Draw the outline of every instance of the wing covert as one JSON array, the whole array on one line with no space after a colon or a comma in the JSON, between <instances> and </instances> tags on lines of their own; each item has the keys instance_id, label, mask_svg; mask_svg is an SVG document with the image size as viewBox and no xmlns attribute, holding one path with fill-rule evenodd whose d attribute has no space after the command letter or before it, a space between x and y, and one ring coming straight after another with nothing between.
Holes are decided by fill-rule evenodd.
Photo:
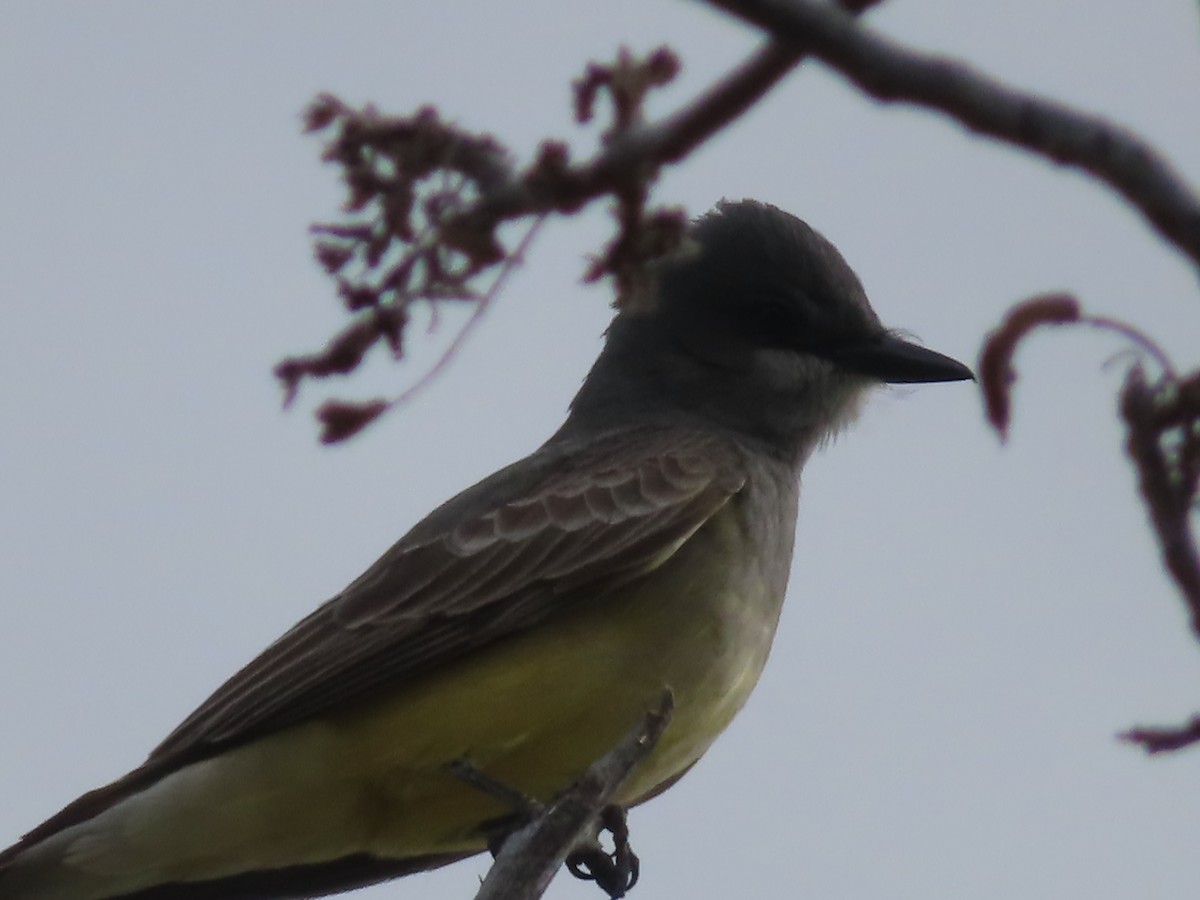
<instances>
[{"instance_id":1,"label":"wing covert","mask_svg":"<svg viewBox=\"0 0 1200 900\"><path fill-rule=\"evenodd\" d=\"M335 707L342 707L538 622L567 603L580 602L660 565L739 490L746 480L739 452L726 442L691 431L657 430L614 434L585 446L565 447L552 444L453 498L415 527L350 586L300 622L217 690L152 753L151 761L166 757L201 758L219 749L297 723Z\"/></svg>"}]
</instances>

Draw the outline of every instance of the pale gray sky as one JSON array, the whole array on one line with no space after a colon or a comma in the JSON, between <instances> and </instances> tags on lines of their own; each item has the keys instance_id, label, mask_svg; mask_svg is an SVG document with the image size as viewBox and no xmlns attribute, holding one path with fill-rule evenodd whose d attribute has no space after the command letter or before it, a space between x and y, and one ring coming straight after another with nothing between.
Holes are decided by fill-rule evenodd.
<instances>
[{"instance_id":1,"label":"pale gray sky","mask_svg":"<svg viewBox=\"0 0 1200 900\"><path fill-rule=\"evenodd\" d=\"M553 223L455 365L409 406L337 450L318 447L309 411L324 394L306 388L297 410L283 414L269 368L284 354L316 348L341 321L330 285L311 260L306 225L332 216L341 193L314 140L300 137L298 112L318 90L403 113L427 102L526 153L548 134L590 145L570 122L568 85L588 59L669 42L685 60L683 77L654 107L679 103L751 49L756 35L698 4L650 0L603 3L278 2L6 2L0 12L0 288L5 316L0 335L0 532L3 624L0 631L0 846L83 792L125 772L234 669L357 574L434 504L537 445L555 428L598 347L610 291L579 284L584 258L608 233L606 212ZM1037 336L1021 354L1015 421L1006 449L985 429L974 388L948 385L880 392L857 427L809 464L789 603L764 681L739 720L682 784L631 817L645 898L1105 898L1186 896L1195 891L1200 752L1150 761L1112 736L1133 723L1178 722L1200 708L1200 654L1145 528L1113 408L1120 368L1101 369L1121 344L1093 333ZM969 362L1006 306L1037 291L1071 289L1095 312L1126 317L1149 330L1185 365L1196 361L1197 279L1124 205L1079 176L981 140L922 112L877 107L816 66L805 66L757 110L664 178L655 198L701 212L722 196L766 199L807 219L842 247L885 321ZM895 0L871 21L913 44L970 58L1005 79L1119 119L1143 131L1195 179L1200 177L1200 31L1192 2ZM470 897L484 859L355 896ZM418 378L432 350L400 369L378 360L343 395L395 393ZM559 878L549 896L597 898L596 888Z\"/></svg>"}]
</instances>

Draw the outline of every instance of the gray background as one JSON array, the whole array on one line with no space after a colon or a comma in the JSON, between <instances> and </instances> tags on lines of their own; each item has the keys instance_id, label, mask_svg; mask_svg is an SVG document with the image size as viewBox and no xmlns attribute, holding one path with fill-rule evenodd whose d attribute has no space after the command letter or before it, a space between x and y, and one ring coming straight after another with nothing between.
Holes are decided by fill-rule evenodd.
<instances>
[{"instance_id":1,"label":"gray background","mask_svg":"<svg viewBox=\"0 0 1200 900\"><path fill-rule=\"evenodd\" d=\"M333 216L341 190L298 129L298 111L320 89L403 113L426 101L526 154L548 134L591 145L569 121L568 84L587 60L670 42L686 62L680 82L654 104L660 112L687 98L754 46L754 33L697 4L644 0L615 3L19 3L0 4L0 373L0 591L0 844L79 794L126 771L220 681L311 608L342 587L434 504L541 442L555 427L599 345L610 289L579 284L584 258L610 231L605 211L553 223L455 365L407 407L340 449L318 447L308 412L325 394L306 389L295 412L283 413L269 367L285 353L315 349L342 321L329 284L311 260L306 224ZM1021 353L1015 425L1006 449L983 426L976 390L966 384L880 391L857 426L809 465L790 597L770 666L745 713L683 784L632 816L646 897L852 898L1173 897L1195 892L1200 754L1149 760L1112 736L1133 723L1177 722L1200 707L1200 657L1145 527L1113 410L1118 340L1081 331L1036 337ZM722 196L764 198L805 217L837 243L860 273L883 319L968 362L1006 306L1036 291L1070 288L1095 312L1125 316L1151 331L1183 363L1195 362L1196 276L1122 204L1081 177L975 138L925 113L873 105L814 65L663 180L656 199L700 212ZM1200 174L1200 44L1193 2L895 0L871 20L906 42L967 57L1005 79L1104 113L1142 130L1194 177ZM450 320L400 369L377 358L343 396L396 393L417 379L454 331ZM360 896L467 898L486 866L481 859ZM595 888L559 879L550 896L596 898Z\"/></svg>"}]
</instances>

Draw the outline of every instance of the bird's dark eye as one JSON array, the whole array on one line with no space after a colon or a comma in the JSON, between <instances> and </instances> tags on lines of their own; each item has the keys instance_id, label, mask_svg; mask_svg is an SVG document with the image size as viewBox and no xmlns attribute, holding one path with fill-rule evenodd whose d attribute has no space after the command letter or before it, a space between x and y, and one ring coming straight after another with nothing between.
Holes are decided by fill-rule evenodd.
<instances>
[{"instance_id":1,"label":"bird's dark eye","mask_svg":"<svg viewBox=\"0 0 1200 900\"><path fill-rule=\"evenodd\" d=\"M780 345L795 342L799 325L797 311L790 305L778 300L763 300L755 305L747 319L754 337L768 345Z\"/></svg>"}]
</instances>

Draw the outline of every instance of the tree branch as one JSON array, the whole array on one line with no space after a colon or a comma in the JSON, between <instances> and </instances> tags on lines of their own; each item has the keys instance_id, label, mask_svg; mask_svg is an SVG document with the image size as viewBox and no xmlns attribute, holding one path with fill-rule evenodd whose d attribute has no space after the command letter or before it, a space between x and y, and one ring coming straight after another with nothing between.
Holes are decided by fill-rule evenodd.
<instances>
[{"instance_id":1,"label":"tree branch","mask_svg":"<svg viewBox=\"0 0 1200 900\"><path fill-rule=\"evenodd\" d=\"M651 752L669 723L673 709L672 694L667 691L658 710L651 712L608 753L595 762L584 774L533 821L507 837L474 900L535 900L540 897L572 851L594 839L600 813L612 803L616 793L639 763Z\"/></svg>"},{"instance_id":2,"label":"tree branch","mask_svg":"<svg viewBox=\"0 0 1200 900\"><path fill-rule=\"evenodd\" d=\"M683 108L654 125L642 126L621 135L590 161L563 175L561 184L549 186L527 178L515 180L482 200L477 214L489 218L511 218L535 212L574 212L582 202L605 194L639 172L679 160L754 105L761 98L809 54L808 48L792 46L790 41L773 40ZM840 14L851 20L883 0L843 0Z\"/></svg>"},{"instance_id":3,"label":"tree branch","mask_svg":"<svg viewBox=\"0 0 1200 900\"><path fill-rule=\"evenodd\" d=\"M972 130L1037 153L1053 161L1086 171L1119 193L1139 211L1163 237L1200 265L1200 198L1163 155L1130 130L1102 118L1010 88L953 59L909 50L869 30L836 6L811 0L706 0L710 3L769 31L778 40L785 40L832 66L874 98L887 102L905 102L939 110Z\"/></svg>"},{"instance_id":4,"label":"tree branch","mask_svg":"<svg viewBox=\"0 0 1200 900\"><path fill-rule=\"evenodd\" d=\"M665 47L639 61L623 50L612 66L591 65L576 85L576 119L589 121L601 91L612 100L613 123L602 135L603 148L589 161L573 164L562 142L544 141L533 163L518 171L504 148L490 136L469 133L443 120L432 107L408 117L384 117L372 108L355 110L328 94L317 99L307 113L307 129L332 133L324 158L342 166L352 221L315 227L317 259L337 281L339 295L354 318L318 352L286 358L275 367L290 403L302 381L352 373L374 346L384 342L399 359L412 304L421 300L434 304L449 300L475 303L477 312L486 305L476 279L495 265L514 266L519 254L507 252L497 230L504 222L556 212L572 213L596 198L612 195L617 205L619 232L586 274L592 280L609 274L617 281L619 302L635 296L644 263L671 249L681 236L686 221L681 211L646 211L648 192L661 167L682 158L754 104L802 59L804 51L780 41L770 41L682 109L652 125L642 120L644 94L674 77L679 62ZM331 400L318 409L325 443L344 440L412 393L358 403ZM845 8L856 15L881 0L842 0Z\"/></svg>"}]
</instances>

